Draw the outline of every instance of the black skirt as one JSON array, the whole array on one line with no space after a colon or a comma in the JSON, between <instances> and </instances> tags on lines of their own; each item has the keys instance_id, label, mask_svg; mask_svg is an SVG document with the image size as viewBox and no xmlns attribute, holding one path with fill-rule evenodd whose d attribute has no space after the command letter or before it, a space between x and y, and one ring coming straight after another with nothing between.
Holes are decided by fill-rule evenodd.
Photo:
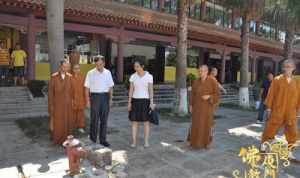
<instances>
[{"instance_id":1,"label":"black skirt","mask_svg":"<svg viewBox=\"0 0 300 178\"><path fill-rule=\"evenodd\" d=\"M129 120L132 121L142 122L149 121L150 102L150 99L138 99L132 98L132 104L131 102L132 107L130 112L129 113Z\"/></svg>"}]
</instances>

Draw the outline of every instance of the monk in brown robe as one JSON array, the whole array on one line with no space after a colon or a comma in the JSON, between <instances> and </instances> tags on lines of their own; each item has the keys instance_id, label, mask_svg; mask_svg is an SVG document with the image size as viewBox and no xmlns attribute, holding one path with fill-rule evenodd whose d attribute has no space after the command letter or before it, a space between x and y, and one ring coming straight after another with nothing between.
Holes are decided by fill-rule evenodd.
<instances>
[{"instance_id":1,"label":"monk in brown robe","mask_svg":"<svg viewBox=\"0 0 300 178\"><path fill-rule=\"evenodd\" d=\"M67 67L68 63L63 59L60 64L59 72L53 73L49 82L48 91L48 110L50 118L49 123L50 127L51 139L54 144L62 144L67 138L67 136L71 134L72 129L71 125L72 113L72 83L71 78L72 80L72 75L67 72Z\"/></svg>"},{"instance_id":2,"label":"monk in brown robe","mask_svg":"<svg viewBox=\"0 0 300 178\"><path fill-rule=\"evenodd\" d=\"M214 67L213 67L210 72L210 76L214 79L215 79L218 84L219 89L224 93L226 94L226 90L225 89L218 81L216 77L217 77L218 73L218 69Z\"/></svg>"},{"instance_id":3,"label":"monk in brown robe","mask_svg":"<svg viewBox=\"0 0 300 178\"><path fill-rule=\"evenodd\" d=\"M73 128L79 128L80 133L81 132L84 132L85 124L85 122L84 109L86 105L86 101L84 84L85 78L80 72L80 66L79 64L75 64L73 67L72 88L73 86L73 100L72 104L73 114Z\"/></svg>"},{"instance_id":4,"label":"monk in brown robe","mask_svg":"<svg viewBox=\"0 0 300 178\"><path fill-rule=\"evenodd\" d=\"M208 68L205 64L199 67L199 74L200 78L194 81L192 86L192 90L189 109L192 114L192 123L190 137L190 144L192 148L199 149L203 148L207 149L209 145L212 141L212 131L213 121L214 109L219 100L219 91L218 84L215 79L211 78L208 74Z\"/></svg>"},{"instance_id":5,"label":"monk in brown robe","mask_svg":"<svg viewBox=\"0 0 300 178\"><path fill-rule=\"evenodd\" d=\"M300 109L300 89L298 81L292 77L292 73L295 69L295 63L291 60L287 60L283 62L283 74L276 77L271 84L265 103L267 108L266 110L268 118L262 137L262 143L273 139L280 128L283 127L285 136L289 145L294 146L298 139L297 118L297 113ZM289 160L296 160L291 151L289 154ZM267 148L262 144L261 149L263 152Z\"/></svg>"},{"instance_id":6,"label":"monk in brown robe","mask_svg":"<svg viewBox=\"0 0 300 178\"><path fill-rule=\"evenodd\" d=\"M80 53L76 51L72 51L69 55L69 60L71 69L73 69L73 68L75 64L79 64L80 60Z\"/></svg>"}]
</instances>

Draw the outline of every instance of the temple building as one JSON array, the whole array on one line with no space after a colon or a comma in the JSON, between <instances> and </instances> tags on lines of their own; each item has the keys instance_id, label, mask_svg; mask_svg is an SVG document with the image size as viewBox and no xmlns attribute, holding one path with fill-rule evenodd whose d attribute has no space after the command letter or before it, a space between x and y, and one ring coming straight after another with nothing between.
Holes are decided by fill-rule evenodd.
<instances>
[{"instance_id":1,"label":"temple building","mask_svg":"<svg viewBox=\"0 0 300 178\"><path fill-rule=\"evenodd\" d=\"M100 54L105 56L107 68L111 70L116 81L123 82L133 71L131 62L135 59L143 59L147 61L147 70L154 75L156 83L174 82L175 78L176 50L176 0L65 0L65 9L64 22L65 36L64 43L65 57L68 58L77 53L84 73L93 67L92 56ZM240 34L241 18L236 15L235 11L223 7L209 0L203 1L199 4L191 5L189 9L188 44L188 73L196 73L196 66L201 62L218 68L220 72L218 79L223 83L233 83L239 81L240 59ZM20 43L22 47L28 54L27 79L32 80L48 80L50 76L48 52L45 0L0 0L0 41L4 42L7 49L13 49L16 43ZM249 73L252 82L262 78L266 71L279 72L282 59L285 32L264 21L258 20L250 22L250 54ZM294 49L294 59L298 62L297 66L299 69L300 55L300 49Z\"/></svg>"}]
</instances>

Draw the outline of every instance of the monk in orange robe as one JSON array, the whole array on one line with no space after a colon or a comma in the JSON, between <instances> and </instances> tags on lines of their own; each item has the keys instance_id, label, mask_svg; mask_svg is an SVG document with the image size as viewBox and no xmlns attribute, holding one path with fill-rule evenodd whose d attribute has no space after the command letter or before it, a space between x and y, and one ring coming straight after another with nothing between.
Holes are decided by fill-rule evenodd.
<instances>
[{"instance_id":1,"label":"monk in orange robe","mask_svg":"<svg viewBox=\"0 0 300 178\"><path fill-rule=\"evenodd\" d=\"M215 79L211 78L208 74L208 68L205 64L199 67L199 74L200 78L194 81L192 86L192 90L189 109L192 114L192 123L190 137L189 141L192 148L199 149L203 148L207 149L209 145L212 141L212 133L213 121L214 109L219 100L219 91L218 84Z\"/></svg>"},{"instance_id":2,"label":"monk in orange robe","mask_svg":"<svg viewBox=\"0 0 300 178\"><path fill-rule=\"evenodd\" d=\"M295 63L291 60L287 60L283 62L283 74L276 77L273 81L270 87L265 103L267 110L268 119L262 136L262 143L268 141L273 139L280 128L283 127L285 136L289 145L291 146L295 145L296 141L298 140L297 117L297 112L299 112L300 106L300 89L298 81L293 78L292 73L295 69ZM296 160L291 151L289 154L289 160ZM266 147L262 144L261 149L263 151L265 151Z\"/></svg>"},{"instance_id":3,"label":"monk in orange robe","mask_svg":"<svg viewBox=\"0 0 300 178\"><path fill-rule=\"evenodd\" d=\"M62 144L67 138L67 136L71 134L72 129L71 125L72 113L72 75L67 72L68 63L63 59L60 63L60 67L59 72L53 73L49 82L48 91L48 110L50 118L49 123L50 131L51 135L51 139L54 144Z\"/></svg>"},{"instance_id":4,"label":"monk in orange robe","mask_svg":"<svg viewBox=\"0 0 300 178\"><path fill-rule=\"evenodd\" d=\"M84 84L85 78L80 72L80 66L79 64L75 64L73 67L72 87L73 89L73 100L72 104L73 114L73 128L79 128L79 130L84 133L85 123L84 109L86 105L86 101Z\"/></svg>"}]
</instances>

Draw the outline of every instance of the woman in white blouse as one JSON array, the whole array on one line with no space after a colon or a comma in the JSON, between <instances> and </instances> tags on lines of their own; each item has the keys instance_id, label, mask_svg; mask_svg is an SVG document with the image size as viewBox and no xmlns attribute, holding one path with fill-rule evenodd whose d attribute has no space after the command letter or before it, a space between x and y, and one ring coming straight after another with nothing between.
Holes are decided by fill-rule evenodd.
<instances>
[{"instance_id":1,"label":"woman in white blouse","mask_svg":"<svg viewBox=\"0 0 300 178\"><path fill-rule=\"evenodd\" d=\"M132 142L131 147L136 147L137 143L137 135L140 121L144 123L144 146L149 148L149 138L150 130L149 113L150 109L154 109L155 106L153 102L153 77L151 74L144 70L144 62L140 60L136 60L134 63L134 69L136 72L132 74L129 80L130 81L129 98L128 103L129 119L132 123Z\"/></svg>"}]
</instances>

